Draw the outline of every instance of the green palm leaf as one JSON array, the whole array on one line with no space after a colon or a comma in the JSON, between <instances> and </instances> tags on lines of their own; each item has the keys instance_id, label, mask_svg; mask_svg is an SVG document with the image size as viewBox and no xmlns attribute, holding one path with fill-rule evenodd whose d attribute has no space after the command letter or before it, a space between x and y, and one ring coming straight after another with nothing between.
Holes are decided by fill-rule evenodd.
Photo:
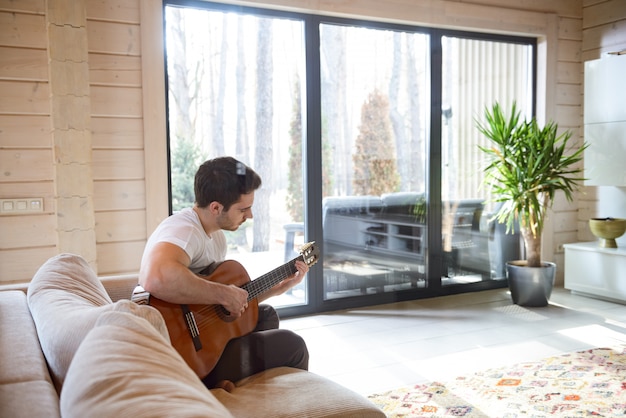
<instances>
[{"instance_id":1,"label":"green palm leaf","mask_svg":"<svg viewBox=\"0 0 626 418\"><path fill-rule=\"evenodd\" d=\"M492 142L489 146L478 146L487 157L484 182L491 190L494 196L494 201L503 203L495 217L497 221L505 224L508 232L512 232L518 221L525 240L528 266L540 266L541 239L546 211L553 203L557 191L563 191L568 201L573 200L573 193L584 179L581 175L582 171L580 164L586 144L575 149L573 153L566 155L572 134L568 131L557 136L558 125L550 120L542 129L534 117L529 121L521 120L520 114L514 101L508 117L497 102L490 108L485 108L485 123L477 122L477 129Z\"/></svg>"}]
</instances>

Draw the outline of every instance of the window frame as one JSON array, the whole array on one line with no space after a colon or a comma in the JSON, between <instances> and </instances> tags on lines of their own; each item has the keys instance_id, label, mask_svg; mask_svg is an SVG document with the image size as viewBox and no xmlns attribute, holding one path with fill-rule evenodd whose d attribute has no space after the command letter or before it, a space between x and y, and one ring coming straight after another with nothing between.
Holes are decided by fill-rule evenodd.
<instances>
[{"instance_id":1,"label":"window frame","mask_svg":"<svg viewBox=\"0 0 626 418\"><path fill-rule=\"evenodd\" d=\"M430 75L431 79L428 174L428 209L430 214L427 227L429 231L441 230L441 118L442 68L441 40L443 36L449 36L479 40L491 40L530 45L533 49L533 115L538 108L545 109L545 104L538 101L539 94L538 89L542 84L538 78L540 52L545 53L545 38L496 33L433 27L409 24L401 24L368 18L352 18L278 10L270 5L266 8L190 0L165 0L162 6L198 7L230 12L239 12L270 17L290 18L302 20L305 28L306 72L306 138L321 138L321 114L319 52L319 25L323 23L366 27L376 29L394 30L428 34L431 42ZM321 269L312 269L309 275L309 306L281 308L281 316L288 316L427 297L461 292L457 289L441 287L441 234L428 234L428 261L429 281L433 285L415 292L406 291L401 294L366 295L353 299L323 300L322 287L323 274ZM307 157L304 162L304 183L309 185L305 207L307 241L311 237L322 237L321 206L322 193L321 184L321 144L319 140L307 140L304 145ZM171 206L171 193L168 189L168 207ZM167 168L169 180L169 156ZM463 291L482 290L474 288Z\"/></svg>"}]
</instances>

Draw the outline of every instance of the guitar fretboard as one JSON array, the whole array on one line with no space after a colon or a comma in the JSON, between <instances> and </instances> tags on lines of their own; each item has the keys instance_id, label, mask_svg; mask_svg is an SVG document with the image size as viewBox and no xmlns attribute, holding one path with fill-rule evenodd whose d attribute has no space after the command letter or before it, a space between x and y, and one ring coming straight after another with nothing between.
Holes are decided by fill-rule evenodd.
<instances>
[{"instance_id":1,"label":"guitar fretboard","mask_svg":"<svg viewBox=\"0 0 626 418\"><path fill-rule=\"evenodd\" d=\"M248 301L256 298L267 291L280 282L294 274L297 270L294 263L298 260L304 261L302 255L281 266L245 284L240 287L248 292Z\"/></svg>"}]
</instances>

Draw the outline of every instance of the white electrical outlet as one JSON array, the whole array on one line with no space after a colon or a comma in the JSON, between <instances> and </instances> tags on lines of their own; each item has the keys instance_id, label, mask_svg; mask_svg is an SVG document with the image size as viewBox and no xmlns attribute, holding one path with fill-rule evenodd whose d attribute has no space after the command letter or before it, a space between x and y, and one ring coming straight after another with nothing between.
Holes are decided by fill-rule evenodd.
<instances>
[{"instance_id":1,"label":"white electrical outlet","mask_svg":"<svg viewBox=\"0 0 626 418\"><path fill-rule=\"evenodd\" d=\"M43 198L14 198L12 199L0 199L0 215L39 213L43 212Z\"/></svg>"}]
</instances>

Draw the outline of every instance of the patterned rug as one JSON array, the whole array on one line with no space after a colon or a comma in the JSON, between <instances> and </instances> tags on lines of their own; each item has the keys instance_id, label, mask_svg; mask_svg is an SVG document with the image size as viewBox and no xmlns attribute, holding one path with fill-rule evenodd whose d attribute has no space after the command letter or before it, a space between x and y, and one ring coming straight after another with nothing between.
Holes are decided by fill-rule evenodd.
<instances>
[{"instance_id":1,"label":"patterned rug","mask_svg":"<svg viewBox=\"0 0 626 418\"><path fill-rule=\"evenodd\" d=\"M448 383L432 382L372 395L368 397L390 417L496 417L503 418L528 417L626 417L626 347L599 348L552 357L536 362L521 363L511 367L493 369L458 378Z\"/></svg>"}]
</instances>

